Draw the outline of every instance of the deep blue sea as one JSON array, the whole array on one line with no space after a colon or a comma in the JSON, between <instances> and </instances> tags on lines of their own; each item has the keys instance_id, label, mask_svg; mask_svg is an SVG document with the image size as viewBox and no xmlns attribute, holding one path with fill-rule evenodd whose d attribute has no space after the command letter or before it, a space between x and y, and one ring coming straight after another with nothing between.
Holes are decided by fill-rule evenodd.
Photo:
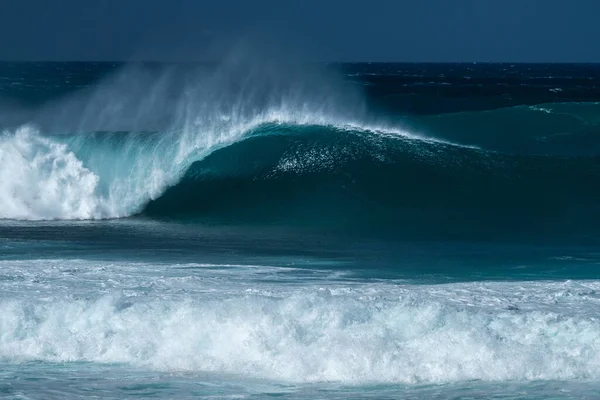
<instances>
[{"instance_id":1,"label":"deep blue sea","mask_svg":"<svg viewBox=\"0 0 600 400\"><path fill-rule=\"evenodd\" d=\"M522 64L294 64L237 56L214 64L0 63L0 399L248 398L321 399L592 399L600 397L600 65Z\"/></svg>"}]
</instances>

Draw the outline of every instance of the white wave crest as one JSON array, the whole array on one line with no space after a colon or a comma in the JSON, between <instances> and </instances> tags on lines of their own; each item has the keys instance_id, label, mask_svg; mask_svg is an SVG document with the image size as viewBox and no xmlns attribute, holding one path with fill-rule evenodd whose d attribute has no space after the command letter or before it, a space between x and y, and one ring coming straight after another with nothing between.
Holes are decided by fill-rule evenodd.
<instances>
[{"instance_id":1,"label":"white wave crest","mask_svg":"<svg viewBox=\"0 0 600 400\"><path fill-rule=\"evenodd\" d=\"M13 134L6 132L0 135L0 218L29 219L73 218L80 219L97 218L103 216L102 200L97 195L98 177L84 166L82 162L64 144L60 144L41 136L31 127L22 127Z\"/></svg>"}]
</instances>

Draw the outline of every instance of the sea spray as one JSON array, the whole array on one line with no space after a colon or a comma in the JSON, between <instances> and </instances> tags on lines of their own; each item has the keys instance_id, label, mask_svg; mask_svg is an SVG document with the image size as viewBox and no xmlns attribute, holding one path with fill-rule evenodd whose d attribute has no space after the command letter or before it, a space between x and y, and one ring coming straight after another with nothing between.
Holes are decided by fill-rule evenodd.
<instances>
[{"instance_id":1,"label":"sea spray","mask_svg":"<svg viewBox=\"0 0 600 400\"><path fill-rule=\"evenodd\" d=\"M359 95L335 79L325 80L324 76L276 69L271 65L238 57L212 68L197 68L177 73L171 68L155 70L138 67L127 68L106 79L97 86L43 107L31 125L3 134L4 140L30 141L25 146L35 146L37 142L47 143L46 163L38 164L32 161L36 154L9 155L10 151L18 151L14 146L4 149L4 158L22 157L22 162L32 163L33 173L23 178L29 186L38 186L37 177L62 173L62 178L55 181L55 193L77 191L80 184L84 184L76 205L62 195L50 196L24 194L14 190L6 190L4 203L22 204L14 207L6 207L1 217L16 219L89 219L126 217L140 212L148 201L158 198L168 187L177 183L191 164L219 148L240 140L251 131L265 124L347 126L410 137L409 133L399 129L376 125L366 117ZM64 167L54 148L68 154L70 164L77 163L78 167L94 178L92 183L70 178L70 165ZM9 175L13 165L5 163L0 167L7 185L16 186ZM31 132L25 136L21 132L25 130Z\"/></svg>"}]
</instances>

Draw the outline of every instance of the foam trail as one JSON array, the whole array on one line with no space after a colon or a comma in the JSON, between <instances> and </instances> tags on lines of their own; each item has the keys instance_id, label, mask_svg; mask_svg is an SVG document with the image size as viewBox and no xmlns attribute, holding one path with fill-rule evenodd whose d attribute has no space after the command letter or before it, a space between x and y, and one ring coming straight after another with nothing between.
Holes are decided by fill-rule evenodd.
<instances>
[{"instance_id":1,"label":"foam trail","mask_svg":"<svg viewBox=\"0 0 600 400\"><path fill-rule=\"evenodd\" d=\"M600 376L597 348L600 344L600 329L595 310L597 282L561 284L522 282L516 285L488 283L481 287L465 284L435 286L335 285L295 289L257 286L241 291L231 288L216 293L198 293L186 298L149 299L111 295L93 299L40 301L10 298L0 299L0 358L12 362L28 361L125 363L145 368L167 371L213 372L297 382L335 381L349 383L435 383L477 380L496 381L562 380L566 379L597 380ZM521 310L508 307L516 298L526 305ZM553 303L554 311L545 305Z\"/></svg>"}]
</instances>

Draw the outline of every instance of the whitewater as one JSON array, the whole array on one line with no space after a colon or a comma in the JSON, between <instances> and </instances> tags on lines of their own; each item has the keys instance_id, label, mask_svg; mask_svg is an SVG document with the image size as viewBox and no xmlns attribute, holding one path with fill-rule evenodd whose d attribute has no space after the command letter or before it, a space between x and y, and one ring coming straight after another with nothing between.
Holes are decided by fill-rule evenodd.
<instances>
[{"instance_id":1,"label":"whitewater","mask_svg":"<svg viewBox=\"0 0 600 400\"><path fill-rule=\"evenodd\" d=\"M255 265L113 263L76 260L31 260L2 262L3 273L21 281L19 286L3 284L0 358L21 363L33 360L56 363L74 362L123 363L159 371L211 372L295 383L315 382L424 384L470 381L545 380L577 379L594 381L600 374L600 361L596 355L600 340L600 326L595 309L599 300L599 281L533 282L505 283L494 282L433 285L416 285L403 282L355 282L348 274L319 269L310 271ZM98 294L89 299L91 289Z\"/></svg>"}]
</instances>

